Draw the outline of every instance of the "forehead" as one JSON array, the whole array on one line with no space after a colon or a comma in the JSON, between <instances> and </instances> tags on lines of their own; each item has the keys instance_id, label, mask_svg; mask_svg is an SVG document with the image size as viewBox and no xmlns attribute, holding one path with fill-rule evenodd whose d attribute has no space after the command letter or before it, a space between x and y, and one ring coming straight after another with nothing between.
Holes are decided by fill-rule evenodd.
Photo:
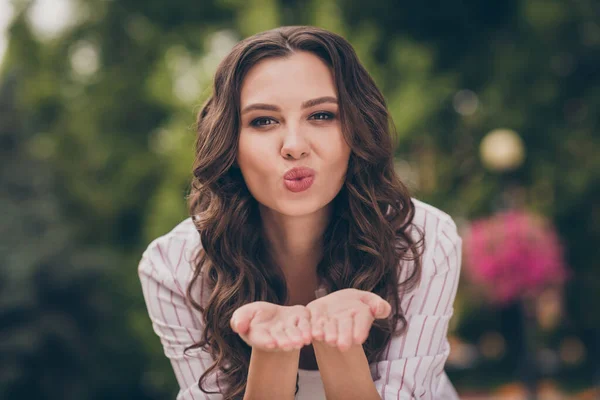
<instances>
[{"instance_id":1,"label":"forehead","mask_svg":"<svg viewBox=\"0 0 600 400\"><path fill-rule=\"evenodd\" d=\"M331 70L320 58L309 52L295 52L290 56L265 59L253 66L248 72L243 81L240 96L241 107L254 103L285 103L291 106L301 103L305 100L324 96L336 97L337 93Z\"/></svg>"}]
</instances>

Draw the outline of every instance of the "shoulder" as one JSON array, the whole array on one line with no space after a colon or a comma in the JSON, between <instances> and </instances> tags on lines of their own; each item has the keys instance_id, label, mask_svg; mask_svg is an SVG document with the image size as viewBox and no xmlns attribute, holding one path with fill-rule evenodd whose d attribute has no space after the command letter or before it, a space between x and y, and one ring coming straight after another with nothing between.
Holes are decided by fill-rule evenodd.
<instances>
[{"instance_id":1,"label":"shoulder","mask_svg":"<svg viewBox=\"0 0 600 400\"><path fill-rule=\"evenodd\" d=\"M457 229L457 225L451 216L438 208L412 197L412 201L415 207L415 213L413 219L413 235L418 239L421 234L424 236L424 247L422 263L423 267L423 274L430 275L442 272L439 265L443 265L446 268L453 263L447 262L451 254L457 252L460 256L460 252L462 245L462 240Z\"/></svg>"},{"instance_id":2,"label":"shoulder","mask_svg":"<svg viewBox=\"0 0 600 400\"><path fill-rule=\"evenodd\" d=\"M437 320L431 316L448 318L452 312L461 272L461 254L462 242L453 219L446 213L430 205L412 198L415 209L411 232L414 240L419 240L422 236L424 248L421 253L421 267L420 276L415 286L399 294L401 299L401 308L409 320L409 326L417 324L419 330L423 327L427 319L432 323ZM415 264L413 260L402 260L400 266L400 285L414 272Z\"/></svg>"},{"instance_id":3,"label":"shoulder","mask_svg":"<svg viewBox=\"0 0 600 400\"><path fill-rule=\"evenodd\" d=\"M195 266L195 258L201 245L200 242L200 237L191 218L187 218L178 224L170 231L153 240L147 247L143 253L138 268L138 274L152 275L154 278L167 285L170 283L175 286L171 289L175 289L183 295L187 286L191 280Z\"/></svg>"},{"instance_id":4,"label":"shoulder","mask_svg":"<svg viewBox=\"0 0 600 400\"><path fill-rule=\"evenodd\" d=\"M452 227L456 230L456 224L450 215L443 211L429 204L412 197L411 199L415 207L415 214L413 220L413 224L423 228L429 232L434 232L438 230L441 225L446 225Z\"/></svg>"}]
</instances>

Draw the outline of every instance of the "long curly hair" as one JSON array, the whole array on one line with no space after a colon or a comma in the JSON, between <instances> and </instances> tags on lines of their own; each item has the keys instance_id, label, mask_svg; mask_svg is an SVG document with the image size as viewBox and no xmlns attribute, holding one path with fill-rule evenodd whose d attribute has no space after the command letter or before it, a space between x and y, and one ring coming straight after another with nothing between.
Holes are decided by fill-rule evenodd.
<instances>
[{"instance_id":1,"label":"long curly hair","mask_svg":"<svg viewBox=\"0 0 600 400\"><path fill-rule=\"evenodd\" d=\"M345 183L333 201L333 213L324 234L324 255L317 267L318 275L331 291L352 288L376 293L392 305L391 317L375 322L363 347L370 363L378 360L393 335L401 335L406 330L406 320L400 307L402 295L412 289L420 279L424 234L415 240L413 220L415 209L408 190L394 172L392 125L383 95L360 62L351 45L343 38L326 30L307 26L282 27L257 34L238 43L220 64L215 75L213 92L198 115L192 186L188 200L189 210L200 236L201 246L197 255L193 277L187 289L188 300L203 316L204 328L201 340L185 350L205 348L215 361L199 378L200 389L208 393L204 387L208 375L216 372L225 384L224 399L243 398L252 349L231 329L229 321L236 309L251 302L264 301L284 305L288 296L285 278L281 270L269 257L261 231L261 221L256 200L252 197L236 164L240 123L240 91L243 80L249 69L263 59L289 56L295 52L307 51L321 58L331 69L337 90L342 131L351 151ZM204 306L192 296L204 281L210 289L210 298ZM403 282L399 282L401 276L408 276Z\"/></svg>"}]
</instances>

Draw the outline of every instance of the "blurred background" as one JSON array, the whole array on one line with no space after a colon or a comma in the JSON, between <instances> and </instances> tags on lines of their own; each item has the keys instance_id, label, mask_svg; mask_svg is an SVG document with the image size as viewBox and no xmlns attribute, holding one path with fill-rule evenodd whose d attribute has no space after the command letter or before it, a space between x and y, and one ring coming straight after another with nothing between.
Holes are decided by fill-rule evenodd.
<instances>
[{"instance_id":1,"label":"blurred background","mask_svg":"<svg viewBox=\"0 0 600 400\"><path fill-rule=\"evenodd\" d=\"M281 25L312 24L346 36L385 95L398 132L397 169L416 197L452 214L464 238L464 263L450 333L452 351L446 369L463 399L597 399L600 376L600 244L600 2L593 0L449 0L445 1L261 0L0 0L0 399L173 399L177 390L173 372L150 325L137 275L137 264L147 244L186 217L185 199L192 165L195 115L208 93L216 65L240 38Z\"/></svg>"}]
</instances>

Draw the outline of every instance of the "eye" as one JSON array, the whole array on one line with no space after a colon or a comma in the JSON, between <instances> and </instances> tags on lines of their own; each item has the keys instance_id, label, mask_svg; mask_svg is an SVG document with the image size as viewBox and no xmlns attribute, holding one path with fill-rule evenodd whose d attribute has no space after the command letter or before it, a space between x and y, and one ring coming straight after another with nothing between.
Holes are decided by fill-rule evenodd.
<instances>
[{"instance_id":1,"label":"eye","mask_svg":"<svg viewBox=\"0 0 600 400\"><path fill-rule=\"evenodd\" d=\"M330 112L317 112L309 117L309 119L320 120L330 120L335 118L335 114L334 114Z\"/></svg>"},{"instance_id":2,"label":"eye","mask_svg":"<svg viewBox=\"0 0 600 400\"><path fill-rule=\"evenodd\" d=\"M271 125L275 123L276 121L275 122L272 118L266 117L260 117L251 121L250 125L254 127L259 127Z\"/></svg>"}]
</instances>

